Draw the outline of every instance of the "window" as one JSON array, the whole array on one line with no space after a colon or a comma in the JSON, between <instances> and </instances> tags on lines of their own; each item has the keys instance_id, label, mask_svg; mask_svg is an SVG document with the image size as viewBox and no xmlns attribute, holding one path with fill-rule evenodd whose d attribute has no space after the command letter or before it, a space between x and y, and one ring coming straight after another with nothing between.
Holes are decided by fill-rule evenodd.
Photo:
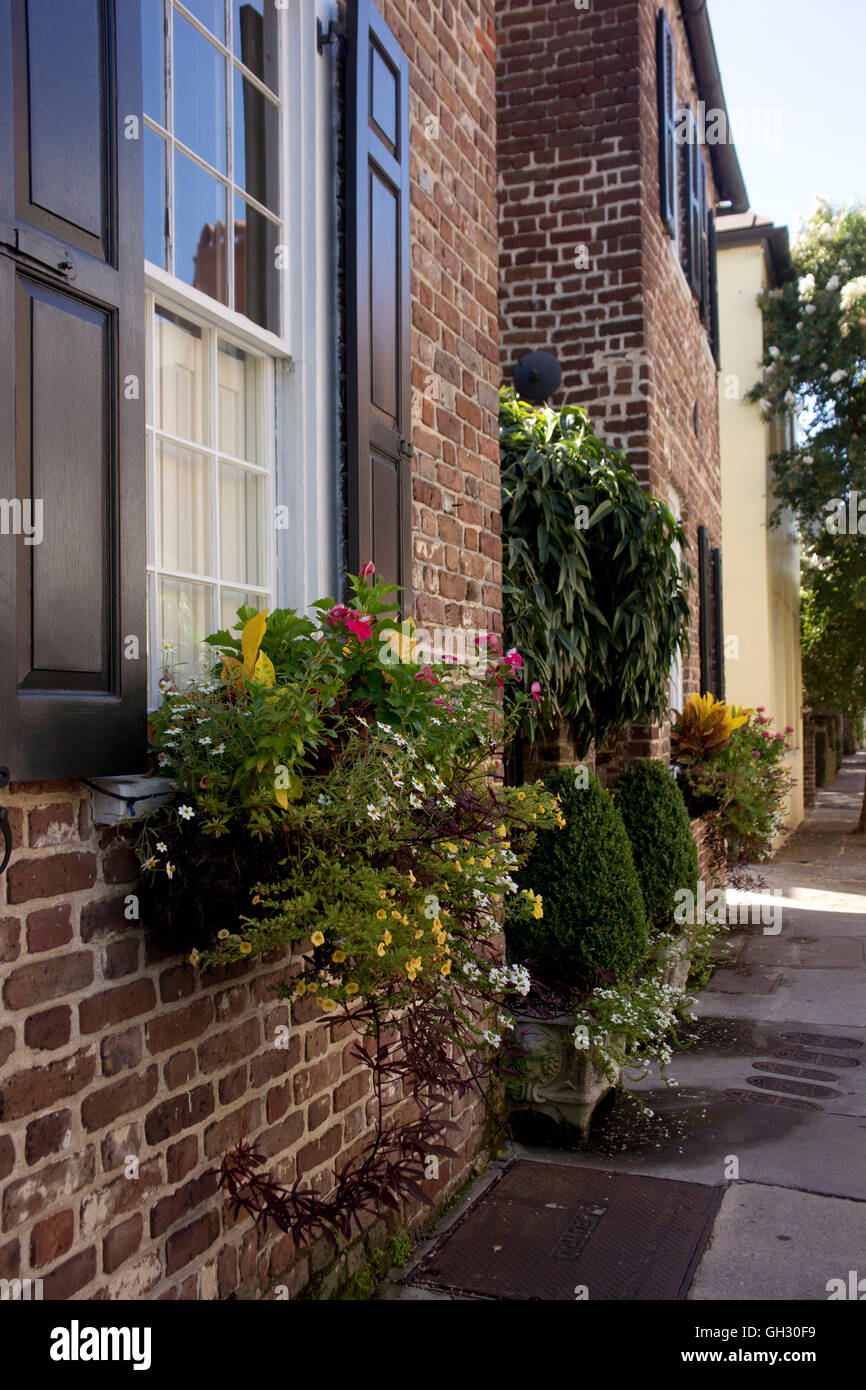
<instances>
[{"instance_id":1,"label":"window","mask_svg":"<svg viewBox=\"0 0 866 1390\"><path fill-rule=\"evenodd\" d=\"M150 295L148 309L147 454L148 510L148 598L151 704L158 703L158 683L166 644L174 650L169 658L181 681L201 671L208 651L201 639L216 628L234 625L236 610L244 602L256 608L269 606L273 587L272 502L274 435L264 422L273 419L274 375L273 360L233 341L218 326L194 321Z\"/></svg>"},{"instance_id":2,"label":"window","mask_svg":"<svg viewBox=\"0 0 866 1390\"><path fill-rule=\"evenodd\" d=\"M676 113L675 90L675 54L673 34L663 9L658 15L657 26L657 69L659 136L660 197L661 215L669 236L674 240L677 235L677 180L676 176L677 148L675 137Z\"/></svg>"},{"instance_id":3,"label":"window","mask_svg":"<svg viewBox=\"0 0 866 1390\"><path fill-rule=\"evenodd\" d=\"M279 17L273 0L189 0L185 6L174 0L142 0L145 197L145 256L148 261L275 334L280 334L281 312L277 255L283 237L279 154L281 125Z\"/></svg>"}]
</instances>

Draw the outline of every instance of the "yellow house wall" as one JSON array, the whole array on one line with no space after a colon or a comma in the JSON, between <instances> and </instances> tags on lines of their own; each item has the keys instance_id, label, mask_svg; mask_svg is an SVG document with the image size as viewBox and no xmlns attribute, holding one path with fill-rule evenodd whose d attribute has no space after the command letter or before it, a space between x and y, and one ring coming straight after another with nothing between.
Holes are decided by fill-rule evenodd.
<instances>
[{"instance_id":1,"label":"yellow house wall","mask_svg":"<svg viewBox=\"0 0 866 1390\"><path fill-rule=\"evenodd\" d=\"M786 763L796 783L789 801L787 823L793 828L803 817L802 691L800 660L799 602L800 582L798 537L790 519L777 528L766 525L772 507L770 455L784 443L778 428L763 423L758 406L747 403L744 396L760 377L763 352L763 323L756 296L768 283L762 245L719 248L719 306L722 361L719 389L722 480L722 518L726 696L730 702L751 707L763 706L779 731L791 724L793 746Z\"/></svg>"}]
</instances>

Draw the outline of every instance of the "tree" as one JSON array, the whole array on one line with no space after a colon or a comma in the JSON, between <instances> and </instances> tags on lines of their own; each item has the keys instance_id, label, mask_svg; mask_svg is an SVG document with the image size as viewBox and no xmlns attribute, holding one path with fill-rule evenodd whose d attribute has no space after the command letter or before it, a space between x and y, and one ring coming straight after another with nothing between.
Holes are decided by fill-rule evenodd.
<instances>
[{"instance_id":1,"label":"tree","mask_svg":"<svg viewBox=\"0 0 866 1390\"><path fill-rule=\"evenodd\" d=\"M796 513L807 554L803 578L803 686L809 702L833 704L856 716L866 705L866 328L866 209L860 206L836 209L820 199L793 248L794 277L760 296L765 322L764 377L748 396L759 404L765 419L782 422L794 415L798 426L795 437L785 430L785 444L773 454L775 522L787 507ZM866 787L858 831L866 834Z\"/></svg>"}]
</instances>

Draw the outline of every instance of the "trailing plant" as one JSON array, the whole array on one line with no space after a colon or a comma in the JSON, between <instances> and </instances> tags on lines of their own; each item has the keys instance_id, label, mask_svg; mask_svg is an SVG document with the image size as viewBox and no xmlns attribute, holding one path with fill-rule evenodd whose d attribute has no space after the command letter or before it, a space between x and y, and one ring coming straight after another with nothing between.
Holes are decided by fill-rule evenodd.
<instances>
[{"instance_id":1,"label":"trailing plant","mask_svg":"<svg viewBox=\"0 0 866 1390\"><path fill-rule=\"evenodd\" d=\"M544 719L566 719L573 725L579 757L630 722L645 722L666 711L669 672L676 653L687 650L689 568L679 558L687 546L685 534L667 507L643 488L623 455L603 442L594 432L584 409L569 406L561 411L530 406L505 389L500 398L503 541L503 599L506 630L525 658L530 678L538 683Z\"/></svg>"},{"instance_id":2,"label":"trailing plant","mask_svg":"<svg viewBox=\"0 0 866 1390\"><path fill-rule=\"evenodd\" d=\"M663 982L660 970L653 970L637 981L623 982L595 990L575 1012L572 1040L576 1049L588 1052L592 1060L612 1084L626 1088L628 1083L642 1079L653 1064L658 1066L667 1085L673 1087L678 1083L665 1074L674 1046L684 1046L687 1040L679 1032L682 1025L691 1023L686 1011L693 1000L688 993ZM643 1111L650 1116L654 1113L641 1103Z\"/></svg>"},{"instance_id":3,"label":"trailing plant","mask_svg":"<svg viewBox=\"0 0 866 1390\"><path fill-rule=\"evenodd\" d=\"M544 915L518 915L511 900L506 911L506 936L510 957L528 965L534 977L556 990L588 992L600 980L629 980L646 957L648 938L646 912L627 832L612 797L594 775L587 779L565 768L550 775L544 785L556 798L566 825L564 831L540 828L526 864L516 877L527 894L544 887Z\"/></svg>"},{"instance_id":4,"label":"trailing plant","mask_svg":"<svg viewBox=\"0 0 866 1390\"><path fill-rule=\"evenodd\" d=\"M668 933L674 929L675 894L683 888L696 893L699 870L697 849L683 795L669 768L659 760L645 759L627 768L619 778L616 791L616 803L630 840L635 867L640 883L650 928L657 933Z\"/></svg>"},{"instance_id":5,"label":"trailing plant","mask_svg":"<svg viewBox=\"0 0 866 1390\"><path fill-rule=\"evenodd\" d=\"M431 1155L450 1156L448 1101L473 1086L482 1090L509 1019L501 1006L509 993L529 990L527 972L500 960L497 919L503 894L512 898L511 915L537 920L543 912L540 895L520 890L515 878L538 830L564 824L556 796L540 785L505 789L491 780L493 755L508 733L499 692L511 686L510 716L520 718L531 697L521 696L522 658L490 636L472 668L420 661L411 627L395 619L394 587L374 582L370 565L352 581L353 607L322 601L317 623L284 609L269 615L239 609L237 635L223 631L208 639L216 654L213 670L179 690L171 671L165 677L163 706L151 721L155 757L175 781L175 800L149 817L140 835L146 918L190 953L191 963L207 968L294 949L279 996L311 1002L325 1021L347 1023L367 1044L357 1056L370 1069L376 1116L372 1142L343 1168L327 1198L301 1178L290 1188L271 1181L254 1146L243 1142L223 1160L219 1181L237 1210L243 1208L260 1224L272 1220L301 1242L323 1235L348 1238L374 1210L396 1212L406 1198L427 1199L426 1164ZM415 1101L414 1119L395 1118L391 1095Z\"/></svg>"}]
</instances>

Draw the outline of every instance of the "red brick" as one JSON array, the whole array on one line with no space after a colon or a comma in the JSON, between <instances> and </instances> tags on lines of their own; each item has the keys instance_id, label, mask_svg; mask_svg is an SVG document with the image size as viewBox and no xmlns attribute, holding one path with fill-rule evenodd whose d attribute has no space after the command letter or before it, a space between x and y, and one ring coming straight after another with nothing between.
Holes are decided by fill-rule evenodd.
<instances>
[{"instance_id":1,"label":"red brick","mask_svg":"<svg viewBox=\"0 0 866 1390\"><path fill-rule=\"evenodd\" d=\"M92 1146L80 1153L55 1162L44 1168L35 1170L24 1177L8 1183L3 1193L3 1229L9 1230L36 1215L62 1198L71 1196L93 1181L96 1168L96 1153Z\"/></svg>"},{"instance_id":2,"label":"red brick","mask_svg":"<svg viewBox=\"0 0 866 1390\"><path fill-rule=\"evenodd\" d=\"M68 1252L73 1243L75 1222L74 1213L70 1208L37 1223L31 1231L30 1244L30 1258L31 1266L38 1268L54 1261Z\"/></svg>"},{"instance_id":3,"label":"red brick","mask_svg":"<svg viewBox=\"0 0 866 1390\"><path fill-rule=\"evenodd\" d=\"M72 1115L70 1110L61 1110L38 1118L29 1123L26 1130L25 1145L25 1155L27 1163L31 1165L48 1156L55 1154L68 1145L71 1132Z\"/></svg>"},{"instance_id":4,"label":"red brick","mask_svg":"<svg viewBox=\"0 0 866 1390\"><path fill-rule=\"evenodd\" d=\"M142 1055L142 1030L140 1025L135 1025L120 1033L111 1035L100 1042L100 1051L103 1075L112 1076L136 1066L140 1063Z\"/></svg>"},{"instance_id":5,"label":"red brick","mask_svg":"<svg viewBox=\"0 0 866 1390\"><path fill-rule=\"evenodd\" d=\"M215 1018L217 1022L222 1023L228 1022L238 1017L248 1007L249 991L246 984L238 984L222 991L216 995L214 1002Z\"/></svg>"},{"instance_id":6,"label":"red brick","mask_svg":"<svg viewBox=\"0 0 866 1390\"><path fill-rule=\"evenodd\" d=\"M256 1150L267 1158L283 1154L294 1146L304 1133L304 1122L303 1113L299 1110L294 1110L283 1121L264 1131L258 1135L255 1142Z\"/></svg>"},{"instance_id":7,"label":"red brick","mask_svg":"<svg viewBox=\"0 0 866 1390\"><path fill-rule=\"evenodd\" d=\"M202 997L185 1007L162 1015L150 1022L147 1027L147 1044L151 1053L156 1054L170 1048L177 1048L194 1038L200 1036L213 1020L213 1004L210 997Z\"/></svg>"},{"instance_id":8,"label":"red brick","mask_svg":"<svg viewBox=\"0 0 866 1390\"><path fill-rule=\"evenodd\" d=\"M84 951L50 957L17 967L8 976L3 993L4 1003L11 1009L30 1008L53 999L78 992L92 982L94 970L92 952Z\"/></svg>"},{"instance_id":9,"label":"red brick","mask_svg":"<svg viewBox=\"0 0 866 1390\"><path fill-rule=\"evenodd\" d=\"M294 1077L294 1096L297 1104L302 1104L325 1090L329 1090L340 1079L341 1069L340 1057L332 1052L319 1061L301 1069Z\"/></svg>"},{"instance_id":10,"label":"red brick","mask_svg":"<svg viewBox=\"0 0 866 1390\"><path fill-rule=\"evenodd\" d=\"M190 1181L174 1192L159 1199L150 1210L150 1233L153 1238L159 1237L178 1221L189 1215L198 1206L213 1197L217 1190L217 1176L215 1171L210 1171L200 1177Z\"/></svg>"},{"instance_id":11,"label":"red brick","mask_svg":"<svg viewBox=\"0 0 866 1390\"><path fill-rule=\"evenodd\" d=\"M0 922L0 963L9 963L17 959L20 953L21 923L17 918L2 918Z\"/></svg>"},{"instance_id":12,"label":"red brick","mask_svg":"<svg viewBox=\"0 0 866 1390\"><path fill-rule=\"evenodd\" d=\"M97 863L95 854L82 852L70 852L34 859L19 860L7 869L7 899L11 905L34 899L51 897L92 887L96 881Z\"/></svg>"},{"instance_id":13,"label":"red brick","mask_svg":"<svg viewBox=\"0 0 866 1390\"><path fill-rule=\"evenodd\" d=\"M170 1277L211 1246L219 1236L219 1221L216 1212L212 1211L204 1214L195 1221L170 1237L166 1243L166 1274Z\"/></svg>"},{"instance_id":14,"label":"red brick","mask_svg":"<svg viewBox=\"0 0 866 1390\"><path fill-rule=\"evenodd\" d=\"M173 1003L193 993L196 985L196 973L192 966L186 964L172 966L160 974L160 997L163 1003Z\"/></svg>"},{"instance_id":15,"label":"red brick","mask_svg":"<svg viewBox=\"0 0 866 1390\"><path fill-rule=\"evenodd\" d=\"M80 926L81 939L85 942L117 932L129 932L131 921L124 916L125 900L122 896L85 904L81 909Z\"/></svg>"},{"instance_id":16,"label":"red brick","mask_svg":"<svg viewBox=\"0 0 866 1390\"><path fill-rule=\"evenodd\" d=\"M144 1072L121 1076L118 1080L88 1095L81 1105L81 1115L84 1126L90 1132L104 1128L120 1116L136 1110L149 1103L155 1095L158 1087L158 1068L155 1063Z\"/></svg>"},{"instance_id":17,"label":"red brick","mask_svg":"<svg viewBox=\"0 0 866 1390\"><path fill-rule=\"evenodd\" d=\"M75 825L74 808L70 803L51 805L34 809L29 812L29 840L31 848L41 848L53 846L72 840L75 834Z\"/></svg>"},{"instance_id":18,"label":"red brick","mask_svg":"<svg viewBox=\"0 0 866 1390\"><path fill-rule=\"evenodd\" d=\"M294 1068L300 1060L301 1048L301 1040L297 1034L289 1038L289 1047L279 1048L274 1045L266 1052L259 1054L252 1059L251 1068L252 1086L258 1087Z\"/></svg>"},{"instance_id":19,"label":"red brick","mask_svg":"<svg viewBox=\"0 0 866 1390\"><path fill-rule=\"evenodd\" d=\"M128 1158L137 1156L141 1149L141 1130L138 1122L133 1121L107 1133L101 1141L101 1152L103 1171L108 1172L125 1165Z\"/></svg>"},{"instance_id":20,"label":"red brick","mask_svg":"<svg viewBox=\"0 0 866 1390\"><path fill-rule=\"evenodd\" d=\"M218 1086L218 1093L220 1104L225 1106L233 1103L243 1095L247 1088L247 1066L245 1064L236 1068L221 1079Z\"/></svg>"},{"instance_id":21,"label":"red brick","mask_svg":"<svg viewBox=\"0 0 866 1390\"><path fill-rule=\"evenodd\" d=\"M2 1068L15 1048L15 1030L10 1026L0 1028L0 1068Z\"/></svg>"},{"instance_id":22,"label":"red brick","mask_svg":"<svg viewBox=\"0 0 866 1390\"><path fill-rule=\"evenodd\" d=\"M149 1112L145 1121L145 1136L148 1143L154 1146L186 1129L199 1124L213 1112L215 1102L212 1084L202 1085L164 1101Z\"/></svg>"},{"instance_id":23,"label":"red brick","mask_svg":"<svg viewBox=\"0 0 866 1390\"><path fill-rule=\"evenodd\" d=\"M137 938L133 937L123 940L110 943L105 950L105 963L104 974L107 979L117 979L135 972L138 968L140 943Z\"/></svg>"},{"instance_id":24,"label":"red brick","mask_svg":"<svg viewBox=\"0 0 866 1390\"><path fill-rule=\"evenodd\" d=\"M96 1063L92 1052L82 1050L70 1057L53 1062L43 1067L34 1067L16 1073L5 1082L0 1097L0 1118L7 1122L47 1109L61 1099L77 1093L90 1083L95 1073Z\"/></svg>"},{"instance_id":25,"label":"red brick","mask_svg":"<svg viewBox=\"0 0 866 1390\"><path fill-rule=\"evenodd\" d=\"M337 1086L334 1092L334 1112L338 1113L351 1107L370 1093L370 1074L365 1070L356 1073Z\"/></svg>"},{"instance_id":26,"label":"red brick","mask_svg":"<svg viewBox=\"0 0 866 1390\"><path fill-rule=\"evenodd\" d=\"M96 1247L89 1247L74 1256L64 1264L44 1276L43 1296L46 1301L63 1301L78 1293L95 1278L97 1270Z\"/></svg>"},{"instance_id":27,"label":"red brick","mask_svg":"<svg viewBox=\"0 0 866 1390\"><path fill-rule=\"evenodd\" d=\"M28 950L33 953L52 949L68 944L72 938L71 908L67 903L29 914L27 918L27 942Z\"/></svg>"},{"instance_id":28,"label":"red brick","mask_svg":"<svg viewBox=\"0 0 866 1390\"><path fill-rule=\"evenodd\" d=\"M14 1146L12 1138L8 1135L0 1136L0 1180L5 1179L13 1170L15 1161Z\"/></svg>"},{"instance_id":29,"label":"red brick","mask_svg":"<svg viewBox=\"0 0 866 1390\"><path fill-rule=\"evenodd\" d=\"M261 1123L261 1101L258 1097L248 1100L244 1105L224 1116L206 1129L204 1136L204 1155L209 1158L219 1156L256 1131Z\"/></svg>"},{"instance_id":30,"label":"red brick","mask_svg":"<svg viewBox=\"0 0 866 1390\"><path fill-rule=\"evenodd\" d=\"M187 1049L173 1055L164 1065L163 1070L166 1084L169 1090L175 1090L184 1085L196 1074L196 1061L195 1054L192 1049Z\"/></svg>"},{"instance_id":31,"label":"red brick","mask_svg":"<svg viewBox=\"0 0 866 1390\"><path fill-rule=\"evenodd\" d=\"M218 1295L221 1300L226 1300L230 1294L235 1292L238 1280L238 1266L237 1251L233 1245L223 1245L218 1252L217 1263Z\"/></svg>"},{"instance_id":32,"label":"red brick","mask_svg":"<svg viewBox=\"0 0 866 1390\"><path fill-rule=\"evenodd\" d=\"M20 1273L20 1242L15 1238L0 1247L0 1279L10 1279L18 1277Z\"/></svg>"},{"instance_id":33,"label":"red brick","mask_svg":"<svg viewBox=\"0 0 866 1390\"><path fill-rule=\"evenodd\" d=\"M341 1147L342 1137L342 1130L340 1124L335 1124L321 1136L303 1146L298 1153L297 1158L298 1172L302 1177L335 1156Z\"/></svg>"},{"instance_id":34,"label":"red brick","mask_svg":"<svg viewBox=\"0 0 866 1390\"><path fill-rule=\"evenodd\" d=\"M169 1183L176 1183L182 1180L194 1167L198 1159L198 1142L196 1136L189 1135L169 1146L166 1155L166 1163L167 1179Z\"/></svg>"},{"instance_id":35,"label":"red brick","mask_svg":"<svg viewBox=\"0 0 866 1390\"><path fill-rule=\"evenodd\" d=\"M309 1105L307 1112L307 1130L312 1132L319 1128L329 1116L331 1109L330 1097L323 1095Z\"/></svg>"},{"instance_id":36,"label":"red brick","mask_svg":"<svg viewBox=\"0 0 866 1390\"><path fill-rule=\"evenodd\" d=\"M103 860L103 873L106 884L122 884L133 883L140 878L141 871L138 859L133 850L126 846L117 846L106 854Z\"/></svg>"},{"instance_id":37,"label":"red brick","mask_svg":"<svg viewBox=\"0 0 866 1390\"><path fill-rule=\"evenodd\" d=\"M251 1054L261 1044L261 1022L259 1017L253 1017L233 1028L217 1034L210 1035L198 1048L198 1062L201 1072L206 1075L230 1065Z\"/></svg>"},{"instance_id":38,"label":"red brick","mask_svg":"<svg viewBox=\"0 0 866 1390\"><path fill-rule=\"evenodd\" d=\"M90 997L79 1005L79 1019L81 1032L87 1034L99 1031L152 1010L156 1003L156 995L153 983L150 979L143 978Z\"/></svg>"},{"instance_id":39,"label":"red brick","mask_svg":"<svg viewBox=\"0 0 866 1390\"><path fill-rule=\"evenodd\" d=\"M111 1274L136 1252L140 1244L143 1228L143 1219L141 1213L136 1213L115 1227L104 1238L102 1247L103 1271L107 1274Z\"/></svg>"}]
</instances>

